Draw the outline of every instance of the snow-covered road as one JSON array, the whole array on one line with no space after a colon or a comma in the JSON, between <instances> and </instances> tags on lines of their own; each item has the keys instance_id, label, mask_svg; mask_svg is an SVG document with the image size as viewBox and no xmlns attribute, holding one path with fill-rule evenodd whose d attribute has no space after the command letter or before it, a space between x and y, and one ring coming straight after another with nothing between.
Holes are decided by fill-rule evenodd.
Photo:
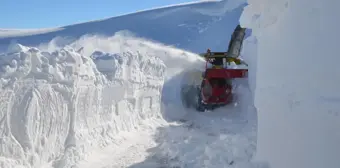
<instances>
[{"instance_id":1,"label":"snow-covered road","mask_svg":"<svg viewBox=\"0 0 340 168\"><path fill-rule=\"evenodd\" d=\"M139 131L128 133L117 138L117 142L113 145L108 146L103 149L96 150L90 153L85 160L78 165L79 168L88 168L93 167L104 168L129 167L134 168L165 167L233 167L236 165L248 164L255 151L256 127L254 120L245 118L240 114L235 111L231 112L225 111L218 111L213 113L201 114L192 114L192 120L180 120L184 123L165 125L157 128L145 127Z\"/></svg>"},{"instance_id":2,"label":"snow-covered road","mask_svg":"<svg viewBox=\"0 0 340 168\"><path fill-rule=\"evenodd\" d=\"M150 154L149 150L156 147L157 143L155 140L155 132L156 128L155 125L162 124L162 120L149 120L145 122L152 122L152 124L149 123L149 126L145 125L148 123L143 124L139 129L131 132L123 132L114 140L114 144L101 148L99 148L87 154L84 160L79 163L76 167L83 168L91 168L95 167L100 168L118 168L129 167L133 165L144 161ZM159 167L158 160L153 160L153 165L149 165L149 167Z\"/></svg>"},{"instance_id":3,"label":"snow-covered road","mask_svg":"<svg viewBox=\"0 0 340 168\"><path fill-rule=\"evenodd\" d=\"M104 148L96 150L88 155L87 158L78 165L79 168L88 168L92 167L109 168L123 167L136 168L160 168L185 167L189 168L200 167L237 167L241 166L252 167L256 165L250 161L256 149L256 111L251 105L246 102L240 102L240 104L227 106L216 110L212 112L200 113L190 110L177 122L167 122L161 119L143 122L139 130L127 133L122 133L114 144ZM247 93L245 89L242 93ZM239 95L243 97L248 95Z\"/></svg>"}]
</instances>

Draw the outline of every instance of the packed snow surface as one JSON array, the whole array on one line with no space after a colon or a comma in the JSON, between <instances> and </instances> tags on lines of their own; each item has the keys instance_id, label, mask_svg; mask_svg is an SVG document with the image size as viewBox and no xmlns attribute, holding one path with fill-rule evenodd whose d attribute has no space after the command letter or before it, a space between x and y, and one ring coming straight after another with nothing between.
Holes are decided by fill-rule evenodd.
<instances>
[{"instance_id":1,"label":"packed snow surface","mask_svg":"<svg viewBox=\"0 0 340 168\"><path fill-rule=\"evenodd\" d=\"M274 1L262 0L258 1L248 0L249 5L245 9L241 18L241 25L252 29L254 43L253 47L248 49L257 52L255 104L258 111L258 127L257 160L267 161L272 168L336 168L340 167L340 96L340 73L338 47L340 23L338 22L340 1L328 0L319 1L315 0L302 0L296 1L280 0Z\"/></svg>"}]
</instances>

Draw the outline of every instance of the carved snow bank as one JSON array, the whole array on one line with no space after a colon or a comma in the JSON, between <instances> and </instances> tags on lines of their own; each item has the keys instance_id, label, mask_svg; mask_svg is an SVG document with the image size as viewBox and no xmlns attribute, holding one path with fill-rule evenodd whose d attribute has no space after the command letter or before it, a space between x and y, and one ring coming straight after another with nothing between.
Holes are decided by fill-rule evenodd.
<instances>
[{"instance_id":1,"label":"carved snow bank","mask_svg":"<svg viewBox=\"0 0 340 168\"><path fill-rule=\"evenodd\" d=\"M80 160L91 147L105 146L113 142L115 135L120 132L135 129L141 120L160 117L160 95L164 80L165 66L161 60L151 56L143 55L135 55L131 53L108 54L110 60L104 61L102 55L94 60L84 56L70 48L66 48L50 53L16 44L9 47L8 53L0 56L0 128L1 132L0 141L0 167L14 167L19 165L23 167L70 167ZM97 51L96 54L105 54Z\"/></svg>"}]
</instances>

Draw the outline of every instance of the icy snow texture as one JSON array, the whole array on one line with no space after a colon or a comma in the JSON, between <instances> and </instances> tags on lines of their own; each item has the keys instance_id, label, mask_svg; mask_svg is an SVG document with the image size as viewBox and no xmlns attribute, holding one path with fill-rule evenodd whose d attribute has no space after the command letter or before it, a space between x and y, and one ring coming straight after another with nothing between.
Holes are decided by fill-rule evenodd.
<instances>
[{"instance_id":1,"label":"icy snow texture","mask_svg":"<svg viewBox=\"0 0 340 168\"><path fill-rule=\"evenodd\" d=\"M257 42L249 47L257 46L257 56L255 102L258 112L258 134L257 159L266 161L274 168L318 168L322 167L335 168L340 167L340 96L340 72L338 52L338 45L340 25L338 21L340 1L332 0L305 0L293 1L283 0L275 1L263 0L259 1L248 0L249 5L245 9L241 18L241 25L252 29Z\"/></svg>"},{"instance_id":2,"label":"icy snow texture","mask_svg":"<svg viewBox=\"0 0 340 168\"><path fill-rule=\"evenodd\" d=\"M136 55L129 52L119 52L108 62L110 69L101 69L97 70L96 65L101 66L102 62L97 59L94 63L90 57L79 54L69 47L53 52L44 52L34 48L29 48L13 43L8 54L0 56L1 68L0 76L1 82L0 127L2 131L0 148L1 152L0 166L8 168L18 164L27 167L46 167L46 164L52 164L56 167L64 167L71 166L84 156L84 152L93 146L100 146L109 144L118 132L134 129L142 119L160 117L160 96L165 74L165 66L162 60L152 55ZM99 71L108 76L104 77Z\"/></svg>"}]
</instances>

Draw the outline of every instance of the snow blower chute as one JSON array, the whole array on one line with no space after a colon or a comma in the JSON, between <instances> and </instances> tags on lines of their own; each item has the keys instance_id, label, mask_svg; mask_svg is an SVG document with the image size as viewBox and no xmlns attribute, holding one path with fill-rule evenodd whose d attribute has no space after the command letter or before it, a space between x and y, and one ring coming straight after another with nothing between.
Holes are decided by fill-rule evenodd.
<instances>
[{"instance_id":1,"label":"snow blower chute","mask_svg":"<svg viewBox=\"0 0 340 168\"><path fill-rule=\"evenodd\" d=\"M244 61L239 58L240 52L242 45L243 39L245 35L245 29L238 25L235 29L232 35L227 52L211 52L209 48L203 55L206 61L205 71L202 74L202 80L200 86L192 86L184 92L184 100L187 107L189 107L189 104L193 105L198 111L204 111L207 109L211 110L221 106L227 105L233 102L233 87L232 83L234 78L243 78L247 77L248 70L247 65ZM193 97L195 97L193 101Z\"/></svg>"}]
</instances>

